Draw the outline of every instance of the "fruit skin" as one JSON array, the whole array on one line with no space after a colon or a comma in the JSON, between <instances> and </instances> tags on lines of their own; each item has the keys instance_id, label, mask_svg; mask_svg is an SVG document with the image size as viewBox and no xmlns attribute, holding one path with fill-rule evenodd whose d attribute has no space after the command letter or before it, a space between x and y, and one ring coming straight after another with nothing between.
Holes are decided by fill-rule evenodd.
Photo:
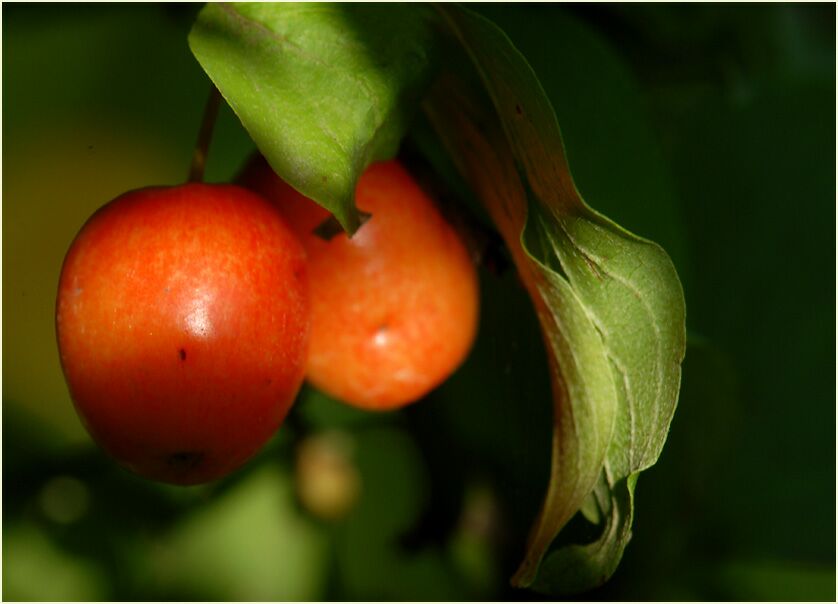
<instances>
[{"instance_id":1,"label":"fruit skin","mask_svg":"<svg viewBox=\"0 0 838 604\"><path fill-rule=\"evenodd\" d=\"M178 484L196 484L220 478L245 462L273 435L285 417L303 380L310 325L310 302L304 251L274 207L254 193L232 185L189 184L175 187L149 188L126 193L98 210L78 233L66 256L60 278L56 311L56 328L62 368L77 411L94 440L129 470L151 479Z\"/></svg>"},{"instance_id":2,"label":"fruit skin","mask_svg":"<svg viewBox=\"0 0 838 604\"><path fill-rule=\"evenodd\" d=\"M258 154L248 164L237 181L276 203L307 251L312 291L312 331L306 379L321 390L342 401L370 410L392 409L416 401L445 380L463 362L473 344L478 320L479 292L476 270L461 239L409 173L396 160L371 165L362 175L356 190L356 201L358 208L373 215L351 239L343 232L327 241L311 232L327 218L330 213L283 182Z\"/></svg>"}]
</instances>

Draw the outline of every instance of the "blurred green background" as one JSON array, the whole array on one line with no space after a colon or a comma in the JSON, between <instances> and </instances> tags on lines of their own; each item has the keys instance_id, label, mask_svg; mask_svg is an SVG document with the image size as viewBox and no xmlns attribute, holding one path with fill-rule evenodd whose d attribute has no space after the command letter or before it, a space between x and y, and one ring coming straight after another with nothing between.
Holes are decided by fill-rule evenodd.
<instances>
[{"instance_id":1,"label":"blurred green background","mask_svg":"<svg viewBox=\"0 0 838 604\"><path fill-rule=\"evenodd\" d=\"M3 336L3 598L9 600L465 600L540 599L539 595L507 587L547 481L551 412L544 353L528 300L511 273L481 272L483 301L480 337L468 361L454 377L424 401L394 414L358 413L306 388L278 437L242 471L217 484L182 489L151 484L118 468L93 446L73 411L60 370L53 329L54 297L63 254L91 211L127 189L183 181L210 85L186 46L186 34L199 5L2 5L3 22ZM835 315L835 6L830 4L632 5L472 5L503 27L533 65L555 106L577 183L587 201L626 227L663 245L677 265L687 296L689 343L679 407L663 457L639 479L634 537L613 580L584 598L617 599L835 600ZM209 157L208 181L230 180L254 146L227 108L222 109Z\"/></svg>"}]
</instances>

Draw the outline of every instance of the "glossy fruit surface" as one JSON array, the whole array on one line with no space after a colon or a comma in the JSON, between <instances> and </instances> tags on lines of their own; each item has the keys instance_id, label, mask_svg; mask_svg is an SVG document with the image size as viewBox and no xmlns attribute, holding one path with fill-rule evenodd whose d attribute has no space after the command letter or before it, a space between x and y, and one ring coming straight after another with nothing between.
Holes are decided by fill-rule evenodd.
<instances>
[{"instance_id":1,"label":"glossy fruit surface","mask_svg":"<svg viewBox=\"0 0 838 604\"><path fill-rule=\"evenodd\" d=\"M310 323L309 293L303 249L273 206L252 192L230 185L187 184L182 186L143 189L124 194L97 211L77 235L66 256L60 279L56 312L56 327L62 366L76 409L93 438L125 467L148 478L179 484L194 484L220 478L245 462L274 434L288 412L303 379Z\"/></svg>"},{"instance_id":2,"label":"glossy fruit surface","mask_svg":"<svg viewBox=\"0 0 838 604\"><path fill-rule=\"evenodd\" d=\"M475 338L479 296L476 270L461 239L409 173L396 160L371 165L361 177L355 194L358 208L373 215L351 239L342 232L327 241L312 232L330 216L327 211L283 182L258 155L250 162L241 175L240 182L275 202L307 250L312 292L312 333L306 377L312 384L336 398L366 409L392 409L419 399L450 376L464 360Z\"/></svg>"}]
</instances>

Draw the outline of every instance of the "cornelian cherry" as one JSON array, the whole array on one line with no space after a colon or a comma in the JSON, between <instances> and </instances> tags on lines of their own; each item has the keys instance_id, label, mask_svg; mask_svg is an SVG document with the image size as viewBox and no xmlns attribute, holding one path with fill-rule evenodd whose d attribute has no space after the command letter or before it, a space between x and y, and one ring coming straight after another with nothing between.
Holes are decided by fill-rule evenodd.
<instances>
[{"instance_id":1,"label":"cornelian cherry","mask_svg":"<svg viewBox=\"0 0 838 604\"><path fill-rule=\"evenodd\" d=\"M180 186L142 189L124 194L97 211L78 233L65 258L57 296L56 327L62 366L77 411L93 438L125 467L148 478L178 484L195 484L219 478L243 464L275 433L289 409L303 380L310 324L309 292L303 249L273 205L248 190L230 185L189 184Z\"/></svg>"},{"instance_id":2,"label":"cornelian cherry","mask_svg":"<svg viewBox=\"0 0 838 604\"><path fill-rule=\"evenodd\" d=\"M338 399L365 409L389 410L416 401L449 377L465 359L473 342L477 326L479 293L475 267L457 233L444 219L433 202L399 163L391 161L371 165L362 176L356 190L357 207L372 215L350 239L344 232L326 241L313 231L329 217L329 212L282 181L258 154L247 165L238 181L275 203L307 251L312 292L312 330L306 377L315 386Z\"/></svg>"}]
</instances>

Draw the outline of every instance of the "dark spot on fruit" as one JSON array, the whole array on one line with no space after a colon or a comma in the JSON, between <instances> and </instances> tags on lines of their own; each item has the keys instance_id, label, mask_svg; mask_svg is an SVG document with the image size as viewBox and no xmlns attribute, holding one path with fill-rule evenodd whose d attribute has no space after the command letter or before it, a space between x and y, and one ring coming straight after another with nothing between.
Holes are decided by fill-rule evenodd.
<instances>
[{"instance_id":1,"label":"dark spot on fruit","mask_svg":"<svg viewBox=\"0 0 838 604\"><path fill-rule=\"evenodd\" d=\"M326 176L322 176L321 178L323 183L326 183L328 179Z\"/></svg>"},{"instance_id":2,"label":"dark spot on fruit","mask_svg":"<svg viewBox=\"0 0 838 604\"><path fill-rule=\"evenodd\" d=\"M185 361L186 359L186 352L184 348L180 348L179 351L179 356L181 361Z\"/></svg>"},{"instance_id":3,"label":"dark spot on fruit","mask_svg":"<svg viewBox=\"0 0 838 604\"><path fill-rule=\"evenodd\" d=\"M516 104L515 108L516 112L518 115L522 115L522 109L520 105Z\"/></svg>"},{"instance_id":4,"label":"dark spot on fruit","mask_svg":"<svg viewBox=\"0 0 838 604\"><path fill-rule=\"evenodd\" d=\"M273 381L272 378L266 378L264 382L264 383L266 387L271 386Z\"/></svg>"},{"instance_id":5,"label":"dark spot on fruit","mask_svg":"<svg viewBox=\"0 0 838 604\"><path fill-rule=\"evenodd\" d=\"M168 465L173 468L180 471L193 469L200 465L204 458L204 452L184 451L171 454L167 459Z\"/></svg>"}]
</instances>

